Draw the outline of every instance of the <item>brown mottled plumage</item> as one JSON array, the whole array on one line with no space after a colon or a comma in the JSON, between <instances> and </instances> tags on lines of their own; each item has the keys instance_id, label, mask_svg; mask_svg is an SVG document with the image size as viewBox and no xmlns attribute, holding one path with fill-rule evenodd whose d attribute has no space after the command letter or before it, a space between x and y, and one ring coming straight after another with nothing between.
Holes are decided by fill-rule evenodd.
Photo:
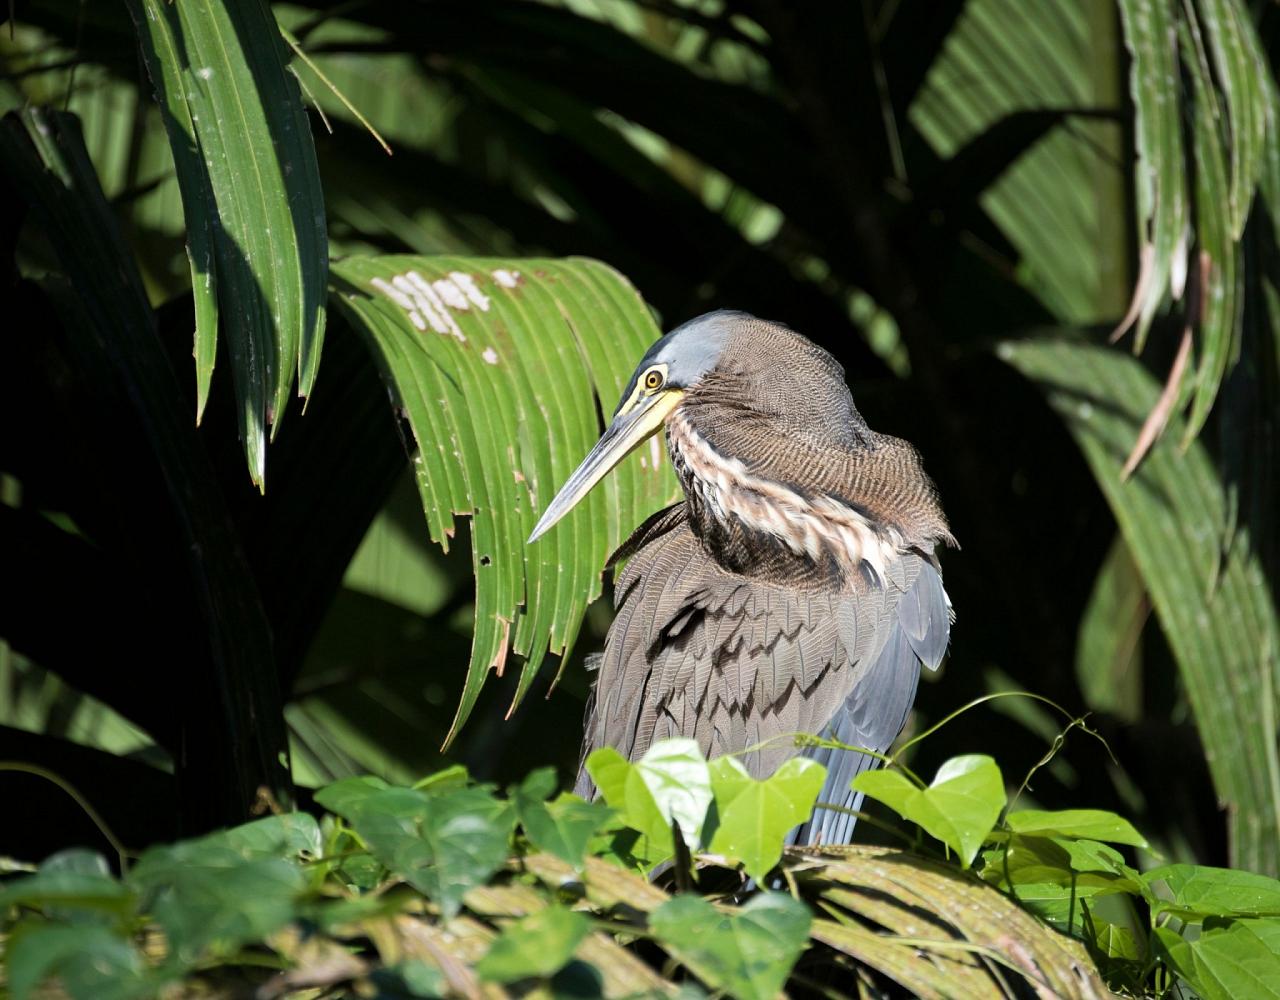
<instances>
[{"instance_id":1,"label":"brown mottled plumage","mask_svg":"<svg viewBox=\"0 0 1280 1000\"><path fill-rule=\"evenodd\" d=\"M616 582L616 617L608 633L586 722L583 759L596 747L611 746L636 759L657 739L691 736L712 756L767 744L742 757L750 772L761 777L800 751L825 763L829 776L820 800L851 809L859 803L848 782L875 759L856 752L815 748L798 751L792 733L817 733L883 753L900 731L913 700L921 663L936 668L949 640L950 611L934 553L938 543L953 543L934 489L909 443L871 431L855 408L841 368L829 354L788 328L739 313L714 313L685 325L654 345L633 377L614 424L627 421L655 395L679 393L664 416L668 450L687 498L642 524L614 558L628 560ZM800 843L845 842L854 824L850 813L820 808L794 838ZM649 394L640 380L657 365L666 382ZM595 793L584 768L577 779L580 794Z\"/></svg>"}]
</instances>

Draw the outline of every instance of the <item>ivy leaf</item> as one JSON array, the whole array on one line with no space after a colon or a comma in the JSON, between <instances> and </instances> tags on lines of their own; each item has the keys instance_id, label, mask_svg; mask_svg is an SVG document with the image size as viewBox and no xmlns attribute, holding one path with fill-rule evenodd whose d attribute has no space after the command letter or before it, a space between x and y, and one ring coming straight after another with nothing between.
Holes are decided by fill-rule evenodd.
<instances>
[{"instance_id":1,"label":"ivy leaf","mask_svg":"<svg viewBox=\"0 0 1280 1000\"><path fill-rule=\"evenodd\" d=\"M520 825L534 846L555 856L578 868L582 867L587 847L593 836L613 815L613 811L603 803L589 802L566 792L548 803L547 798L555 789L556 777L554 768L542 768L531 773L510 794Z\"/></svg>"},{"instance_id":2,"label":"ivy leaf","mask_svg":"<svg viewBox=\"0 0 1280 1000\"><path fill-rule=\"evenodd\" d=\"M1081 903L1095 897L1121 893L1142 894L1143 885L1137 872L1125 864L1123 856L1105 844L1068 838L1013 834L1002 844L983 852L979 873L981 878L1011 895L1024 907L1063 932L1078 934L1089 928ZM1095 914L1091 921L1096 927L1103 923Z\"/></svg>"},{"instance_id":3,"label":"ivy leaf","mask_svg":"<svg viewBox=\"0 0 1280 1000\"><path fill-rule=\"evenodd\" d=\"M749 875L759 882L779 862L786 833L808 818L825 781L825 767L807 758L791 758L765 781L753 781L737 758L721 757L711 764L718 823L710 843L710 851L740 861Z\"/></svg>"},{"instance_id":4,"label":"ivy leaf","mask_svg":"<svg viewBox=\"0 0 1280 1000\"><path fill-rule=\"evenodd\" d=\"M719 909L700 896L680 895L662 904L649 917L650 928L670 954L684 964L708 986L742 1000L774 1000L807 943L812 917L807 907L787 894L766 892L754 897L745 907L734 911Z\"/></svg>"},{"instance_id":5,"label":"ivy leaf","mask_svg":"<svg viewBox=\"0 0 1280 1000\"><path fill-rule=\"evenodd\" d=\"M448 917L455 915L467 890L484 883L505 863L515 817L510 807L480 786L433 794L412 788L370 788L342 781L321 791L327 808L339 808L366 842L371 852L392 874L399 876L437 903Z\"/></svg>"},{"instance_id":6,"label":"ivy leaf","mask_svg":"<svg viewBox=\"0 0 1280 1000\"><path fill-rule=\"evenodd\" d=\"M646 784L633 765L612 748L604 747L593 752L587 759L587 769L608 806L619 814L623 823L639 834L637 841L625 845L625 852L647 867L671 857L674 850L670 826L663 816Z\"/></svg>"},{"instance_id":7,"label":"ivy leaf","mask_svg":"<svg viewBox=\"0 0 1280 1000\"><path fill-rule=\"evenodd\" d=\"M1154 939L1163 959L1205 1000L1235 1000L1244 996L1261 1000L1280 1000L1280 919L1211 919L1207 920L1200 936L1194 940L1184 938L1166 927L1155 928Z\"/></svg>"},{"instance_id":8,"label":"ivy leaf","mask_svg":"<svg viewBox=\"0 0 1280 1000\"><path fill-rule=\"evenodd\" d=\"M957 853L963 867L968 868L989 833L1007 800L1000 768L991 757L983 755L967 755L950 759L941 766L929 787L920 790L899 772L886 770L865 771L852 782L853 788L888 806L904 818L919 825L931 835L945 843Z\"/></svg>"},{"instance_id":9,"label":"ivy leaf","mask_svg":"<svg viewBox=\"0 0 1280 1000\"><path fill-rule=\"evenodd\" d=\"M590 929L590 921L584 914L553 904L510 925L493 942L489 950L476 965L476 971L482 979L506 983L534 977L550 977L566 965Z\"/></svg>"},{"instance_id":10,"label":"ivy leaf","mask_svg":"<svg viewBox=\"0 0 1280 1000\"><path fill-rule=\"evenodd\" d=\"M678 822L685 841L691 848L696 846L709 807L713 798L708 765L695 740L687 738L659 740L634 766L635 772L640 776L667 824Z\"/></svg>"},{"instance_id":11,"label":"ivy leaf","mask_svg":"<svg viewBox=\"0 0 1280 1000\"><path fill-rule=\"evenodd\" d=\"M683 836L690 847L695 847L713 797L710 770L695 741L681 738L659 741L634 765L608 746L595 751L587 759L587 768L608 805L619 812L627 825L642 834L646 842L638 843L634 852L638 858L651 862L661 861L672 854L671 822L679 823Z\"/></svg>"},{"instance_id":12,"label":"ivy leaf","mask_svg":"<svg viewBox=\"0 0 1280 1000\"><path fill-rule=\"evenodd\" d=\"M1155 869L1142 875L1144 883L1153 890L1163 883L1173 898L1155 898L1151 903L1156 912L1171 912L1185 920L1194 920L1207 917L1256 916L1280 917L1280 880L1240 870L1182 864L1175 864Z\"/></svg>"},{"instance_id":13,"label":"ivy leaf","mask_svg":"<svg viewBox=\"0 0 1280 1000\"><path fill-rule=\"evenodd\" d=\"M1148 842L1127 820L1110 811L1090 809L1069 809L1053 811L1022 810L1008 814L1006 821L1010 829L1016 833L1065 836L1148 848Z\"/></svg>"},{"instance_id":14,"label":"ivy leaf","mask_svg":"<svg viewBox=\"0 0 1280 1000\"><path fill-rule=\"evenodd\" d=\"M736 756L721 756L709 762L708 766L714 800L717 810L722 812L740 793L750 786L753 780Z\"/></svg>"}]
</instances>

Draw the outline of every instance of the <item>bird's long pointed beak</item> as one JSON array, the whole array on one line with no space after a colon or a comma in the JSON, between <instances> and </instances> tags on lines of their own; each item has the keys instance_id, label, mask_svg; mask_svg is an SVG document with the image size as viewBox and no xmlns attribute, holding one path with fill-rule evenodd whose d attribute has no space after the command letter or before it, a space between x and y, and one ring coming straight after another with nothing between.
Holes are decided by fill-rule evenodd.
<instances>
[{"instance_id":1,"label":"bird's long pointed beak","mask_svg":"<svg viewBox=\"0 0 1280 1000\"><path fill-rule=\"evenodd\" d=\"M649 397L635 397L615 416L610 425L590 452L565 483L541 516L528 539L530 544L543 535L571 510L626 456L661 427L666 417L684 396L681 390L672 388Z\"/></svg>"}]
</instances>

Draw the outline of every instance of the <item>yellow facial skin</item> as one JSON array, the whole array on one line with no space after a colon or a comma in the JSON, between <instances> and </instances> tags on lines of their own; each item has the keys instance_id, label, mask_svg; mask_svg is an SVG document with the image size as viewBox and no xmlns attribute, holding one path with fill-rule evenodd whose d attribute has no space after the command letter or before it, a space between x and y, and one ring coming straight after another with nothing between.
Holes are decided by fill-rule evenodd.
<instances>
[{"instance_id":1,"label":"yellow facial skin","mask_svg":"<svg viewBox=\"0 0 1280 1000\"><path fill-rule=\"evenodd\" d=\"M529 538L530 543L542 536L586 496L621 460L662 426L666 418L683 398L684 390L666 385L667 365L659 363L649 367L637 378L635 388L619 409L610 425L592 450L569 478L542 515Z\"/></svg>"},{"instance_id":2,"label":"yellow facial skin","mask_svg":"<svg viewBox=\"0 0 1280 1000\"><path fill-rule=\"evenodd\" d=\"M661 391L666 384L667 376L667 364L659 363L649 367L637 378L635 387L630 395L619 409L617 417L625 416L638 406L643 400Z\"/></svg>"}]
</instances>

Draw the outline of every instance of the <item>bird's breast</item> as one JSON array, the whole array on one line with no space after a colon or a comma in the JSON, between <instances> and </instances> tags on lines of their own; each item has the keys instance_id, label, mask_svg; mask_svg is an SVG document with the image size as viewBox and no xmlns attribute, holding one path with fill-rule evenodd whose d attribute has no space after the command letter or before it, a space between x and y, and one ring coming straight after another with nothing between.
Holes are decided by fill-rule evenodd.
<instances>
[{"instance_id":1,"label":"bird's breast","mask_svg":"<svg viewBox=\"0 0 1280 1000\"><path fill-rule=\"evenodd\" d=\"M773 575L791 568L796 576L812 576L815 571L833 572L847 580L861 578L868 570L881 582L887 579L887 570L904 550L902 535L890 525L877 525L849 505L822 493L807 494L793 485L780 483L752 473L741 459L721 453L679 408L667 421L668 450L689 504L691 526L715 557L735 572L752 571L753 563L766 562Z\"/></svg>"}]
</instances>

